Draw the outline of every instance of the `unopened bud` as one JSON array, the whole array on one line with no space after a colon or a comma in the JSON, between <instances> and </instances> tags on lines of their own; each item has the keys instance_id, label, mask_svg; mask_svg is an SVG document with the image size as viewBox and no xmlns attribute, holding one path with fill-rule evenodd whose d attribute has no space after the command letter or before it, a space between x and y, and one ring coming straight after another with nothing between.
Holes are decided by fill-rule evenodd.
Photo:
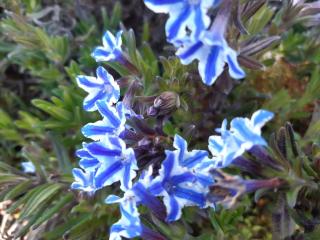
<instances>
[{"instance_id":1,"label":"unopened bud","mask_svg":"<svg viewBox=\"0 0 320 240\"><path fill-rule=\"evenodd\" d=\"M164 92L155 99L153 105L148 110L147 114L150 116L162 116L169 115L179 108L180 106L180 99L178 94L174 92L173 92L168 91Z\"/></svg>"}]
</instances>

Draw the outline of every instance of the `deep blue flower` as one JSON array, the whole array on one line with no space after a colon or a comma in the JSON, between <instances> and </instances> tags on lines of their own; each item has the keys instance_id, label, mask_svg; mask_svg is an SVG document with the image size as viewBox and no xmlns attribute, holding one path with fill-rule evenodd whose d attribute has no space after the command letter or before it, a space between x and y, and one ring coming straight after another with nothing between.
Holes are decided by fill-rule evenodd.
<instances>
[{"instance_id":1,"label":"deep blue flower","mask_svg":"<svg viewBox=\"0 0 320 240\"><path fill-rule=\"evenodd\" d=\"M261 135L261 129L265 124L267 122L273 118L274 114L271 112L264 110L258 110L252 115L251 119L238 117L233 119L230 124L230 130L227 130L227 122L225 119L222 124L222 127L216 130L221 136L216 135L209 138L209 149L213 155L213 159L215 163L215 167L225 167L232 163L233 159L242 155L245 151L250 150L253 146L258 145L264 146L268 144Z\"/></svg>"},{"instance_id":2,"label":"deep blue flower","mask_svg":"<svg viewBox=\"0 0 320 240\"><path fill-rule=\"evenodd\" d=\"M130 110L129 112L122 102L117 103L116 107L111 106L104 101L97 101L96 105L99 111L103 118L103 119L94 123L90 123L84 126L82 130L83 135L94 140L98 140L102 139L107 135L114 135L118 136L122 132L123 132L125 128L126 118L128 115L132 114Z\"/></svg>"},{"instance_id":3,"label":"deep blue flower","mask_svg":"<svg viewBox=\"0 0 320 240\"><path fill-rule=\"evenodd\" d=\"M30 162L22 162L21 164L23 172L28 173L35 173L36 170L34 165L33 163L29 161Z\"/></svg>"},{"instance_id":4,"label":"deep blue flower","mask_svg":"<svg viewBox=\"0 0 320 240\"><path fill-rule=\"evenodd\" d=\"M166 24L166 33L168 41L176 45L180 45L186 38L190 38L192 42L199 37L203 31L209 27L210 23L210 18L207 14L209 9L216 6L221 0L144 0L145 4L152 10L157 13L169 13L169 18Z\"/></svg>"},{"instance_id":5,"label":"deep blue flower","mask_svg":"<svg viewBox=\"0 0 320 240\"><path fill-rule=\"evenodd\" d=\"M119 99L120 95L120 90L119 85L115 82L113 78L103 67L99 66L96 71L97 78L83 75L77 76L77 82L80 88L84 89L89 95L84 99L83 106L86 111L93 111L97 110L96 102L99 100L105 100L108 104L112 104L116 103Z\"/></svg>"},{"instance_id":6,"label":"deep blue flower","mask_svg":"<svg viewBox=\"0 0 320 240\"><path fill-rule=\"evenodd\" d=\"M120 207L121 216L120 220L111 226L109 240L121 240L123 237L128 238L132 238L140 236L142 231L142 227L141 222L139 217L140 215L137 208L137 203L134 195L131 191L127 191L124 197L122 198L114 195L110 195L106 200L106 204L119 203Z\"/></svg>"},{"instance_id":7,"label":"deep blue flower","mask_svg":"<svg viewBox=\"0 0 320 240\"><path fill-rule=\"evenodd\" d=\"M92 57L98 62L106 61L113 61L117 60L122 57L122 51L121 47L122 43L122 31L120 31L114 36L111 32L107 31L106 32L102 38L103 46L96 47L92 53Z\"/></svg>"},{"instance_id":8,"label":"deep blue flower","mask_svg":"<svg viewBox=\"0 0 320 240\"><path fill-rule=\"evenodd\" d=\"M136 171L138 169L134 152L132 148L127 148L124 141L118 137L114 136L109 136L100 141L87 144L88 152L100 162L100 165L94 177L95 187L100 188L110 185L118 181L122 182L120 188L124 191L132 187L132 180L136 175Z\"/></svg>"},{"instance_id":9,"label":"deep blue flower","mask_svg":"<svg viewBox=\"0 0 320 240\"><path fill-rule=\"evenodd\" d=\"M205 197L203 192L199 191L195 186L194 188L195 177L187 168L180 165L179 160L177 156L178 155L171 151L166 151L166 158L163 162L158 176L152 181L149 191L156 196L163 196L163 200L165 205L167 209L167 221L173 221L178 220L181 216L181 209L185 206L198 205L196 206L205 207L206 203Z\"/></svg>"},{"instance_id":10,"label":"deep blue flower","mask_svg":"<svg viewBox=\"0 0 320 240\"><path fill-rule=\"evenodd\" d=\"M83 170L78 168L74 168L72 171L73 176L75 180L76 181L72 183L71 188L76 190L80 190L90 193L88 194L93 194L97 189L95 186L94 182L94 178L95 172L93 171L83 171Z\"/></svg>"},{"instance_id":11,"label":"deep blue flower","mask_svg":"<svg viewBox=\"0 0 320 240\"><path fill-rule=\"evenodd\" d=\"M210 186L214 182L209 172L213 165L213 161L208 156L208 152L204 150L192 150L190 153L188 150L188 145L185 139L180 136L177 133L174 138L174 141L173 145L177 150L173 152L178 153L178 157L180 165L188 168L193 173L196 178L196 183L200 184L204 187Z\"/></svg>"}]
</instances>

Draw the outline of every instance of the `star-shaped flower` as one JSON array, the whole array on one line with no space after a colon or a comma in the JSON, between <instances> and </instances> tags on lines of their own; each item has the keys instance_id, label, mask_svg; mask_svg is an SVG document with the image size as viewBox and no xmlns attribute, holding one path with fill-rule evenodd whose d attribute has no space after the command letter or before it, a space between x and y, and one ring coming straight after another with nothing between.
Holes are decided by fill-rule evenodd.
<instances>
[{"instance_id":1,"label":"star-shaped flower","mask_svg":"<svg viewBox=\"0 0 320 240\"><path fill-rule=\"evenodd\" d=\"M128 115L128 111L122 102L117 103L116 107L111 106L104 101L97 101L96 105L100 113L103 117L103 119L94 123L90 123L84 126L82 130L83 135L94 140L98 140L103 139L107 135L114 135L118 136L125 129L126 117Z\"/></svg>"},{"instance_id":2,"label":"star-shaped flower","mask_svg":"<svg viewBox=\"0 0 320 240\"><path fill-rule=\"evenodd\" d=\"M169 18L166 24L166 33L168 41L178 46L183 41L187 38L190 38L192 42L200 36L202 31L206 30L210 24L210 18L207 14L208 10L216 6L221 0L173 0L169 1L157 0L144 0L145 4L152 10L157 13L169 13Z\"/></svg>"},{"instance_id":3,"label":"star-shaped flower","mask_svg":"<svg viewBox=\"0 0 320 240\"><path fill-rule=\"evenodd\" d=\"M87 148L90 154L100 161L100 165L94 177L94 181L97 188L101 188L112 184L118 181L122 182L120 188L124 191L132 187L132 180L136 175L136 170L138 170L137 164L134 152L132 148L126 148L126 145L124 141L118 137L114 136L109 136L98 142L94 142L87 145Z\"/></svg>"},{"instance_id":4,"label":"star-shaped flower","mask_svg":"<svg viewBox=\"0 0 320 240\"><path fill-rule=\"evenodd\" d=\"M77 76L77 82L80 88L84 89L89 95L84 99L83 106L86 111L93 111L97 110L96 102L99 100L103 100L110 104L114 104L119 100L120 96L120 90L119 85L115 82L113 77L101 66L97 68L96 72L97 78L93 77L81 75Z\"/></svg>"},{"instance_id":5,"label":"star-shaped flower","mask_svg":"<svg viewBox=\"0 0 320 240\"><path fill-rule=\"evenodd\" d=\"M216 80L222 73L224 69L226 62L229 67L229 73L232 78L236 79L240 79L245 77L245 73L238 64L236 51L229 47L226 41L223 37L216 38L211 32L208 32L201 41L194 43L185 43L183 46L179 48L176 54L180 59L183 64L189 64L195 59L199 60L198 67L199 73L201 77L203 82L207 85L212 85Z\"/></svg>"},{"instance_id":6,"label":"star-shaped flower","mask_svg":"<svg viewBox=\"0 0 320 240\"><path fill-rule=\"evenodd\" d=\"M167 209L167 221L173 221L178 220L181 216L181 209L185 206L198 205L196 206L204 207L206 203L204 193L196 191L199 190L194 187L195 176L185 167L181 166L178 159L177 154L171 151L166 151L166 158L163 162L158 176L152 181L149 191L153 194L157 196L163 196L163 200L165 205Z\"/></svg>"},{"instance_id":7,"label":"star-shaped flower","mask_svg":"<svg viewBox=\"0 0 320 240\"><path fill-rule=\"evenodd\" d=\"M103 45L95 48L91 55L98 62L106 61L105 62L111 61L115 61L122 57L122 51L121 47L122 43L122 31L120 31L114 36L110 31L106 31L102 39Z\"/></svg>"},{"instance_id":8,"label":"star-shaped flower","mask_svg":"<svg viewBox=\"0 0 320 240\"><path fill-rule=\"evenodd\" d=\"M231 125L230 130L227 130L227 122L228 121L224 120L221 128L217 129L216 131L221 133L221 136L216 135L209 138L209 149L214 157L215 167L225 167L232 163L233 159L242 155L245 151L250 150L253 146L258 145L264 146L268 144L261 135L261 129L265 124L267 122L273 118L274 114L271 112L264 110L258 110L252 115L251 119L238 117L233 119L230 124Z\"/></svg>"},{"instance_id":9,"label":"star-shaped flower","mask_svg":"<svg viewBox=\"0 0 320 240\"><path fill-rule=\"evenodd\" d=\"M74 168L72 171L73 176L75 180L76 181L72 183L71 188L76 190L80 190L90 193L88 194L93 194L97 189L95 186L94 182L94 178L95 172L93 171L83 171L83 170L78 168Z\"/></svg>"}]
</instances>

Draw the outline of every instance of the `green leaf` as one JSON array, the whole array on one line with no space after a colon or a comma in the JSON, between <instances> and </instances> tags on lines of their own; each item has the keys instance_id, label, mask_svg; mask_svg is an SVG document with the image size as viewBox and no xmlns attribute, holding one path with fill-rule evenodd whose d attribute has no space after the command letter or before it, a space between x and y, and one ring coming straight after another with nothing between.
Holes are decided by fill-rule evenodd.
<instances>
[{"instance_id":1,"label":"green leaf","mask_svg":"<svg viewBox=\"0 0 320 240\"><path fill-rule=\"evenodd\" d=\"M6 194L4 199L7 200L12 200L28 191L32 185L32 180L28 180L24 182L22 182L18 184Z\"/></svg>"},{"instance_id":2,"label":"green leaf","mask_svg":"<svg viewBox=\"0 0 320 240\"><path fill-rule=\"evenodd\" d=\"M40 218L39 217L35 223L34 222L33 229L34 229L38 227L44 222L51 218L54 214L59 213L60 210L73 199L73 194L69 193L63 196L52 205L54 206L52 206L44 212L43 213Z\"/></svg>"},{"instance_id":3,"label":"green leaf","mask_svg":"<svg viewBox=\"0 0 320 240\"><path fill-rule=\"evenodd\" d=\"M223 224L222 226L219 220L216 216L216 212L215 214L214 210L210 209L209 211L209 215L210 221L213 227L218 233L218 235L222 236L224 235Z\"/></svg>"},{"instance_id":4,"label":"green leaf","mask_svg":"<svg viewBox=\"0 0 320 240\"><path fill-rule=\"evenodd\" d=\"M47 113L53 117L59 120L66 121L70 121L72 120L72 116L70 112L60 107L58 107L49 102L46 101L41 99L35 99L31 101L33 105Z\"/></svg>"},{"instance_id":5,"label":"green leaf","mask_svg":"<svg viewBox=\"0 0 320 240\"><path fill-rule=\"evenodd\" d=\"M290 191L287 191L286 194L287 202L289 207L293 208L296 204L297 199L299 191L300 191L303 186L304 185L301 185L294 188L295 189L290 189Z\"/></svg>"},{"instance_id":6,"label":"green leaf","mask_svg":"<svg viewBox=\"0 0 320 240\"><path fill-rule=\"evenodd\" d=\"M130 71L129 73L129 70L120 64L116 62L107 62L106 64L116 71L119 75L123 77L129 75Z\"/></svg>"},{"instance_id":7,"label":"green leaf","mask_svg":"<svg viewBox=\"0 0 320 240\"><path fill-rule=\"evenodd\" d=\"M53 145L53 148L57 158L59 164L60 170L64 173L71 173L72 168L72 164L71 163L66 149L59 139L61 139L62 138L58 138L53 132L49 132L49 137Z\"/></svg>"},{"instance_id":8,"label":"green leaf","mask_svg":"<svg viewBox=\"0 0 320 240\"><path fill-rule=\"evenodd\" d=\"M136 66L140 65L139 64L137 55L137 51L135 35L133 30L131 29L128 30L130 31L125 32L124 36L125 38L125 42L128 49L128 51L129 57L132 63Z\"/></svg>"},{"instance_id":9,"label":"green leaf","mask_svg":"<svg viewBox=\"0 0 320 240\"><path fill-rule=\"evenodd\" d=\"M62 185L54 183L56 184L45 184L40 187L28 200L22 210L20 218L24 218L29 216L33 214L36 210L38 210L42 207L47 207L48 202L61 190L61 186Z\"/></svg>"},{"instance_id":10,"label":"green leaf","mask_svg":"<svg viewBox=\"0 0 320 240\"><path fill-rule=\"evenodd\" d=\"M4 110L0 109L0 120L1 118L0 124L0 128L4 128L8 126L12 126L12 120L11 118Z\"/></svg>"},{"instance_id":11,"label":"green leaf","mask_svg":"<svg viewBox=\"0 0 320 240\"><path fill-rule=\"evenodd\" d=\"M4 185L5 183L5 185L14 183L18 183L18 182L26 180L26 178L16 175L8 173L9 174L1 173L0 174L0 185Z\"/></svg>"},{"instance_id":12,"label":"green leaf","mask_svg":"<svg viewBox=\"0 0 320 240\"><path fill-rule=\"evenodd\" d=\"M121 3L117 1L114 6L111 17L110 22L110 27L113 29L117 28L121 20L122 14L122 10Z\"/></svg>"},{"instance_id":13,"label":"green leaf","mask_svg":"<svg viewBox=\"0 0 320 240\"><path fill-rule=\"evenodd\" d=\"M71 229L72 229L72 227L77 225L80 222L84 221L90 217L92 215L88 214L84 214L82 215L78 215L75 217L67 219L64 223L55 228L51 231L44 233L43 238L46 240L54 240L61 239L61 235L62 237L64 233ZM87 229L86 226L85 229Z\"/></svg>"}]
</instances>

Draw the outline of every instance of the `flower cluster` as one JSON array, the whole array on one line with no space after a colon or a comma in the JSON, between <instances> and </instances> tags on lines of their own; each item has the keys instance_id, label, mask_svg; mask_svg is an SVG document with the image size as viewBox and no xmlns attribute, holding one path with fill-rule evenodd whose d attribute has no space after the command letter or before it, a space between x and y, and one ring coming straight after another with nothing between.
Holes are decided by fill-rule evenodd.
<instances>
[{"instance_id":1,"label":"flower cluster","mask_svg":"<svg viewBox=\"0 0 320 240\"><path fill-rule=\"evenodd\" d=\"M229 0L177 0L173 1L153 0L144 0L146 6L155 12L160 13L165 13L170 14L166 24L166 30L167 40L171 43L178 49L176 54L181 60L182 64L188 64L195 60L199 60L198 68L203 82L207 85L212 85L225 69L225 64L228 63L229 74L236 79L240 79L245 77L245 73L239 65L237 59L237 52L230 48L224 36L227 29L228 22L233 3ZM209 12L211 9L216 11L213 22L210 19Z\"/></svg>"},{"instance_id":2,"label":"flower cluster","mask_svg":"<svg viewBox=\"0 0 320 240\"><path fill-rule=\"evenodd\" d=\"M188 150L188 143L184 138L176 134L173 141L173 149L165 151L164 158L160 159L160 170L155 172L152 164L146 169L138 168L139 162L138 145L145 140L143 136L133 145L132 135L136 134L134 128L128 125L128 119L142 120L125 100L120 101L120 88L117 82L103 67L97 67L96 77L77 76L77 84L88 93L88 96L84 99L83 108L87 111L98 111L103 119L93 123L89 123L82 128L83 135L94 141L86 143L75 153L80 159L79 164L81 168L72 169L75 181L71 188L84 191L91 195L101 188L120 182L120 189L123 193L121 197L114 195L110 195L105 199L107 204L118 203L120 208L121 218L110 228L110 239L119 240L123 237L130 238L140 236L144 239L166 239L146 226L140 218L139 205L145 205L156 218L169 222L179 220L182 214L182 209L187 206L196 206L200 208L213 207L220 201L214 201L211 189L219 184L219 187L224 186L225 178L221 181L212 173L218 168L227 167L236 158L254 146L267 144L261 136L261 127L273 117L272 113L265 110L260 110L254 113L251 119L243 118L236 118L231 121L230 130L227 130L227 120L224 121L221 128L216 130L222 135L209 137L209 148L211 155L205 150ZM130 62L121 51L121 31L115 37L108 31L103 38L104 47L97 47L92 54L96 61L117 61L122 64ZM246 183L236 180L232 182L236 186ZM126 99L132 93L129 89L122 99ZM199 14L204 12L202 5ZM207 22L205 17L202 22Z\"/></svg>"},{"instance_id":3,"label":"flower cluster","mask_svg":"<svg viewBox=\"0 0 320 240\"><path fill-rule=\"evenodd\" d=\"M72 185L72 189L79 189L93 194L97 190L114 183L120 181L122 190L132 187L132 180L136 175L137 165L133 149L128 148L124 140L120 137L121 133L125 130L127 118L132 117L132 111L120 100L120 87L107 70L100 66L96 71L96 77L85 76L81 75L77 77L77 84L89 94L84 100L83 107L86 111L93 111L98 110L103 119L94 123L89 123L82 128L82 132L84 136L95 141L88 143L83 143L83 148L77 151L77 156L81 159L79 164L82 169L77 168L72 171L76 181ZM110 60L116 60L121 54L121 32L118 33L116 38L108 31L103 38L104 47L99 47L95 49L92 55L97 61Z\"/></svg>"}]
</instances>

